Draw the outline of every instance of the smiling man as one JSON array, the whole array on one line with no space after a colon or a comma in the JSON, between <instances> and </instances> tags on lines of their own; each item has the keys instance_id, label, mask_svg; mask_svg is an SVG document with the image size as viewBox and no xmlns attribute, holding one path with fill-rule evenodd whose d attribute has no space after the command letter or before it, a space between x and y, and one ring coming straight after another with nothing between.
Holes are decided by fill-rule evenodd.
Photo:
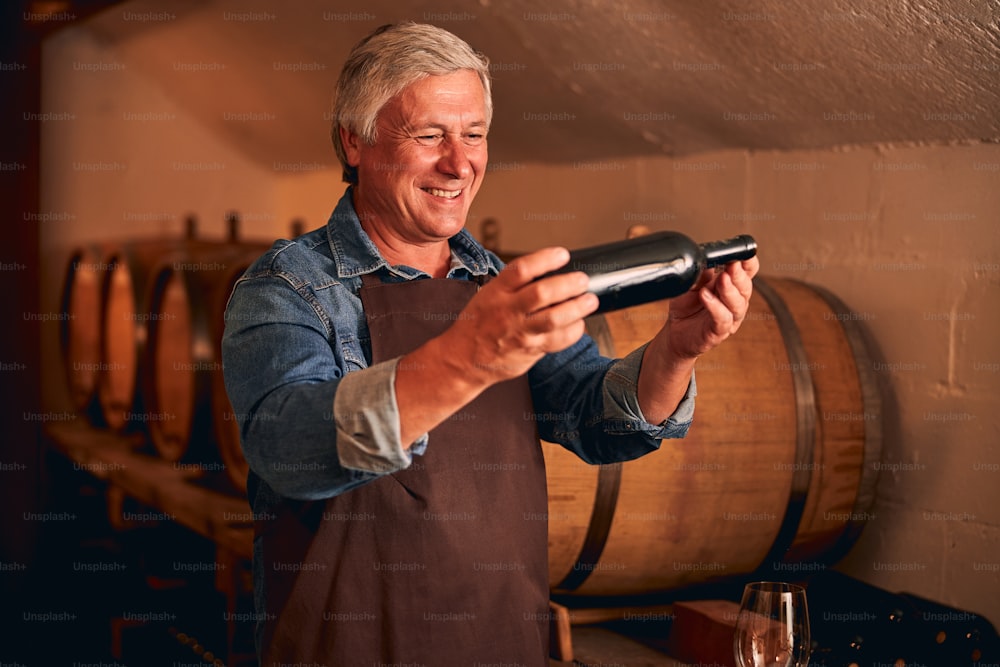
<instances>
[{"instance_id":1,"label":"smiling man","mask_svg":"<svg viewBox=\"0 0 1000 667\"><path fill-rule=\"evenodd\" d=\"M683 437L693 416L695 360L737 330L747 310L757 259L736 263L671 304L671 319L650 343L621 360L604 359L584 331L583 319L598 306L584 273L570 273L535 280L568 261L565 248L545 248L505 266L463 230L468 212L485 174L492 107L487 60L450 32L409 22L380 28L354 47L339 78L332 136L348 187L326 225L291 241L279 241L239 280L228 307L223 356L227 389L241 425L243 449L250 465L249 492L256 519L254 580L260 664L465 666L498 662L536 667L547 665L548 631L547 526L546 478L539 437L558 443L592 464L629 460L658 449L660 438Z\"/></svg>"},{"instance_id":2,"label":"smiling man","mask_svg":"<svg viewBox=\"0 0 1000 667\"><path fill-rule=\"evenodd\" d=\"M486 168L488 122L483 84L475 71L459 70L454 72L419 79L408 86L381 109L375 127L377 139L374 143L342 125L338 129L347 164L357 168L357 180L353 194L356 211L366 232L391 264L402 263L423 269L434 277L444 277L450 265L447 240L463 229L472 202L482 183Z\"/></svg>"}]
</instances>

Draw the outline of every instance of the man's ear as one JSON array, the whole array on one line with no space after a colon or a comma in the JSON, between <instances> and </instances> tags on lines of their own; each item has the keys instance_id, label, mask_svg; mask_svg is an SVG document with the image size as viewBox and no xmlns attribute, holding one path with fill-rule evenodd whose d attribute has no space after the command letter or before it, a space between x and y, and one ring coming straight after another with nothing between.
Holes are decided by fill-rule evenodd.
<instances>
[{"instance_id":1,"label":"man's ear","mask_svg":"<svg viewBox=\"0 0 1000 667\"><path fill-rule=\"evenodd\" d=\"M362 140L360 136L341 125L339 128L340 138L345 151L348 164L353 167L359 166Z\"/></svg>"}]
</instances>

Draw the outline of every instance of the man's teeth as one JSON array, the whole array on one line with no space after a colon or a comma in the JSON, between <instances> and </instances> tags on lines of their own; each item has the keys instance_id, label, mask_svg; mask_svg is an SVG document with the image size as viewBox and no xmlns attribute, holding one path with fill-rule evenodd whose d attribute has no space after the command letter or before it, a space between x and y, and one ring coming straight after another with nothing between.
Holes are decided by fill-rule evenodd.
<instances>
[{"instance_id":1,"label":"man's teeth","mask_svg":"<svg viewBox=\"0 0 1000 667\"><path fill-rule=\"evenodd\" d=\"M425 192L426 191L435 196L447 198L449 199L454 198L461 194L462 190L455 191L451 191L429 188L425 188Z\"/></svg>"}]
</instances>

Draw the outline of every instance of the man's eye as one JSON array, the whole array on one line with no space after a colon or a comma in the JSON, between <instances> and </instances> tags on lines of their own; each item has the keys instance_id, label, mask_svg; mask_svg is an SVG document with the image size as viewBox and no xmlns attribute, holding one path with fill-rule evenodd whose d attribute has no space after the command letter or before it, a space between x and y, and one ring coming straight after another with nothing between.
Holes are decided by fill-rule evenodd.
<instances>
[{"instance_id":1,"label":"man's eye","mask_svg":"<svg viewBox=\"0 0 1000 667\"><path fill-rule=\"evenodd\" d=\"M419 135L415 138L420 144L427 145L434 145L438 143L444 136L440 134L431 134L429 135Z\"/></svg>"},{"instance_id":2,"label":"man's eye","mask_svg":"<svg viewBox=\"0 0 1000 667\"><path fill-rule=\"evenodd\" d=\"M485 140L485 134L474 133L466 134L466 139L467 143L474 144L478 144Z\"/></svg>"}]
</instances>

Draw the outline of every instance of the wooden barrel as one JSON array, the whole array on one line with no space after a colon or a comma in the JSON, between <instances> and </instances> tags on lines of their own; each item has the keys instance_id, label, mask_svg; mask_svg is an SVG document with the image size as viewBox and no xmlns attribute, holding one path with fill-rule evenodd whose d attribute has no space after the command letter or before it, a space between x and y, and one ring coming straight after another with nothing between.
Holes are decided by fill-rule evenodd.
<instances>
[{"instance_id":1,"label":"wooden barrel","mask_svg":"<svg viewBox=\"0 0 1000 667\"><path fill-rule=\"evenodd\" d=\"M818 570L846 549L857 536L871 506L881 445L880 403L870 359L853 314L828 291L790 279L757 277L749 314L739 333L698 360L696 372L698 392L695 419L686 438L663 441L660 451L621 465L589 466L557 445L544 444L549 493L550 581L557 592L596 596L632 595L669 590L755 572L776 580ZM592 317L587 328L605 355L622 357L654 336L667 317L666 301Z\"/></svg>"},{"instance_id":2,"label":"wooden barrel","mask_svg":"<svg viewBox=\"0 0 1000 667\"><path fill-rule=\"evenodd\" d=\"M147 431L149 422L169 421L170 415L149 411L144 395L149 362L148 343L150 323L157 316L152 310L153 281L163 263L175 261L186 253L200 256L229 251L239 246L239 218L236 212L229 212L226 217L228 233L223 239L203 239L197 237L197 219L193 216L186 217L184 237L134 240L121 243L110 252L106 262L108 266L103 292L102 329L102 354L103 370L98 387L98 397L101 411L108 426L116 430L124 430L137 427Z\"/></svg>"},{"instance_id":3,"label":"wooden barrel","mask_svg":"<svg viewBox=\"0 0 1000 667\"><path fill-rule=\"evenodd\" d=\"M102 328L102 370L98 385L98 395L101 412L108 426L116 431L136 427L144 430L149 422L161 420L164 415L151 413L143 400L142 389L148 360L147 349L149 324L154 315L150 309L151 284L155 269L164 259L180 252L210 251L229 246L231 240L204 240L195 238L194 219L189 219L185 238L137 240L122 243L108 255L103 295Z\"/></svg>"},{"instance_id":4,"label":"wooden barrel","mask_svg":"<svg viewBox=\"0 0 1000 667\"><path fill-rule=\"evenodd\" d=\"M65 271L62 292L60 339L67 386L72 405L80 413L97 423L102 423L97 400L98 380L102 366L101 345L102 328L101 324L102 296L104 277L108 267L105 261L106 249L102 244L84 244L72 250Z\"/></svg>"},{"instance_id":5,"label":"wooden barrel","mask_svg":"<svg viewBox=\"0 0 1000 667\"><path fill-rule=\"evenodd\" d=\"M149 299L151 313L147 351L148 359L143 390L150 415L163 415L168 418L149 421L148 430L153 446L161 457L170 461L197 461L203 464L214 463L221 457L216 442L216 393L222 377L221 342L224 325L224 309L233 285L249 264L268 248L270 244L254 243L211 248L186 248L165 258L154 268ZM222 456L227 472L231 464Z\"/></svg>"}]
</instances>

